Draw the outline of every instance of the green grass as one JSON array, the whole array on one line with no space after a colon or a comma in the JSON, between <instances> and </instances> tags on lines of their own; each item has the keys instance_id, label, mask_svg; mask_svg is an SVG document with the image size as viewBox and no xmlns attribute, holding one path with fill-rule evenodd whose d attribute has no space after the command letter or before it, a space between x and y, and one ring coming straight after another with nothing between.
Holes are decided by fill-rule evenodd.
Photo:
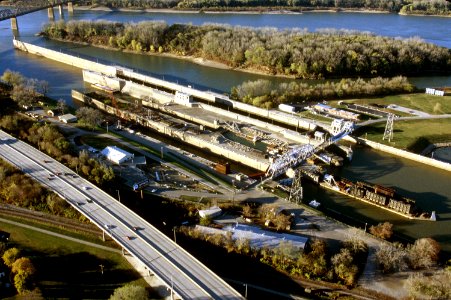
<instances>
[{"instance_id":1,"label":"green grass","mask_svg":"<svg viewBox=\"0 0 451 300\"><path fill-rule=\"evenodd\" d=\"M6 223L0 221L0 225L3 231L11 232L10 245L21 249L24 256L30 257L37 270L34 282L41 291L44 298L77 298L82 299L91 298L107 298L113 293L115 289L127 283L131 283L147 287L147 284L120 253L113 252L93 247L53 236L33 230ZM100 265L104 265L104 274L101 273Z\"/></svg>"},{"instance_id":2,"label":"green grass","mask_svg":"<svg viewBox=\"0 0 451 300\"><path fill-rule=\"evenodd\" d=\"M378 98L357 99L353 99L344 101L345 103L350 102L360 104L370 104L374 103L377 104L386 105L393 104L417 110L423 111L427 113L434 114L451 114L451 96L446 96L442 97L424 94L425 93L416 93L414 94L409 94L395 95ZM331 105L336 106L339 101L331 101ZM400 112L396 112L396 114L400 115Z\"/></svg>"},{"instance_id":3,"label":"green grass","mask_svg":"<svg viewBox=\"0 0 451 300\"><path fill-rule=\"evenodd\" d=\"M390 142L382 140L385 128L385 123L379 123L359 129L357 133L360 137L365 137L370 140L402 149L406 149L418 153L422 151L429 143L447 142L451 141L451 119L437 119L423 120L401 121L394 120L394 139Z\"/></svg>"},{"instance_id":4,"label":"green grass","mask_svg":"<svg viewBox=\"0 0 451 300\"><path fill-rule=\"evenodd\" d=\"M138 153L132 149L126 146L125 146L119 142L112 139L95 135L86 135L81 137L81 142L95 148L99 150L103 150L105 147L110 146L116 146L130 153L132 153L136 155L140 155Z\"/></svg>"}]
</instances>

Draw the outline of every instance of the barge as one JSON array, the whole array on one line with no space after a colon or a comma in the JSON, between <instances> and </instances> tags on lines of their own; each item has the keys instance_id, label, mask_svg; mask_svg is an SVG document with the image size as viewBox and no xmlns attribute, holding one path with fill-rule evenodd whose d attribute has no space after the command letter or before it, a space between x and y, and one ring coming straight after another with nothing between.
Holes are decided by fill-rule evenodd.
<instances>
[{"instance_id":1,"label":"barge","mask_svg":"<svg viewBox=\"0 0 451 300\"><path fill-rule=\"evenodd\" d=\"M410 219L427 220L435 221L435 212L431 213L422 212L416 205L415 200L401 196L392 188L382 186L361 181L354 182L346 179L335 180L332 175L326 174L320 185L328 189L376 206Z\"/></svg>"}]
</instances>

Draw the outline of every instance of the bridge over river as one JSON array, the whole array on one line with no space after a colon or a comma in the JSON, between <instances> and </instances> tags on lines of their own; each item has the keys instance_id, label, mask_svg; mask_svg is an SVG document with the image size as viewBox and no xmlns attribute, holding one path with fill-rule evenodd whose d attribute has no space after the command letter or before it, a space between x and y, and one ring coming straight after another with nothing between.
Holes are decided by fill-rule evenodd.
<instances>
[{"instance_id":1,"label":"bridge over river","mask_svg":"<svg viewBox=\"0 0 451 300\"><path fill-rule=\"evenodd\" d=\"M13 5L7 8L0 9L0 21L11 19L11 28L17 31L19 28L17 20L17 17L45 9L48 9L48 15L50 20L54 19L53 7L58 6L60 15L64 14L63 13L63 5L67 5L69 13L73 13L73 3L79 0L51 0L53 1L45 0L23 0L14 2Z\"/></svg>"}]
</instances>

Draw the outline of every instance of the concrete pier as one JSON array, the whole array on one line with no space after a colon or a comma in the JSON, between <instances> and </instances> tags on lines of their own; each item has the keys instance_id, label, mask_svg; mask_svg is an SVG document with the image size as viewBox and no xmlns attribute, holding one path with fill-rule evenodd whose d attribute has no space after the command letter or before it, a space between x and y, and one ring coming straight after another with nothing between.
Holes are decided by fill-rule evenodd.
<instances>
[{"instance_id":1,"label":"concrete pier","mask_svg":"<svg viewBox=\"0 0 451 300\"><path fill-rule=\"evenodd\" d=\"M63 5L58 5L59 13L60 17L63 17L64 16Z\"/></svg>"},{"instance_id":2,"label":"concrete pier","mask_svg":"<svg viewBox=\"0 0 451 300\"><path fill-rule=\"evenodd\" d=\"M48 10L48 16L49 20L53 21L55 19L54 14L53 7L49 7Z\"/></svg>"},{"instance_id":3,"label":"concrete pier","mask_svg":"<svg viewBox=\"0 0 451 300\"><path fill-rule=\"evenodd\" d=\"M69 16L70 14L71 16L74 12L73 4L72 2L68 2L67 4Z\"/></svg>"},{"instance_id":4,"label":"concrete pier","mask_svg":"<svg viewBox=\"0 0 451 300\"><path fill-rule=\"evenodd\" d=\"M17 19L16 17L12 17L11 20L11 29L14 31L18 31L18 24Z\"/></svg>"}]
</instances>

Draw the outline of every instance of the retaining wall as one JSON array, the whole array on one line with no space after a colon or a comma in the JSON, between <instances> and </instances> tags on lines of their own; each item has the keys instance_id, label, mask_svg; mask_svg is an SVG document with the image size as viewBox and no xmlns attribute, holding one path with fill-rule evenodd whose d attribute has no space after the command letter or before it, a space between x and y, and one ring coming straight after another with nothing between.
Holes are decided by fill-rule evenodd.
<instances>
[{"instance_id":1,"label":"retaining wall","mask_svg":"<svg viewBox=\"0 0 451 300\"><path fill-rule=\"evenodd\" d=\"M106 65L98 63L71 55L52 50L37 46L14 39L13 42L14 47L23 51L37 55L45 57L50 59L76 67L106 74L112 76L116 76L116 67Z\"/></svg>"},{"instance_id":2,"label":"retaining wall","mask_svg":"<svg viewBox=\"0 0 451 300\"><path fill-rule=\"evenodd\" d=\"M428 157L423 156L403 150L392 147L368 140L361 138L356 138L358 143L366 145L374 149L378 150L398 156L428 165L434 167L442 169L447 171L451 171L451 164L444 162L439 161Z\"/></svg>"}]
</instances>

